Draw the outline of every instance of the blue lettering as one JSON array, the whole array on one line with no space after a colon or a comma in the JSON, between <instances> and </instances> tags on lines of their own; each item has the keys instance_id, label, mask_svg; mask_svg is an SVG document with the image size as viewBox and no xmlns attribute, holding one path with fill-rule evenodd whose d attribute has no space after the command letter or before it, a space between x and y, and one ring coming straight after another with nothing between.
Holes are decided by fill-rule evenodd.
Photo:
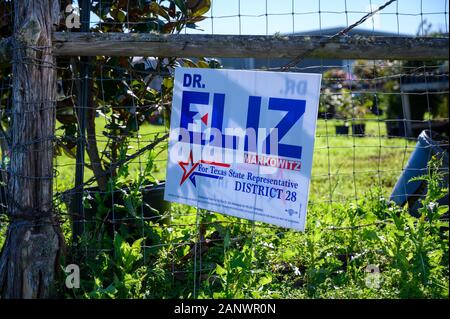
<instances>
[{"instance_id":1,"label":"blue lettering","mask_svg":"<svg viewBox=\"0 0 450 319\"><path fill-rule=\"evenodd\" d=\"M257 153L257 149L258 142L257 144L258 131L260 115L261 101L261 97L255 96L250 96L249 99L248 104L247 125L246 123L247 128L252 128L256 134L256 143L253 145L249 145L249 141L248 136L245 137L245 141L244 148L245 151Z\"/></svg>"},{"instance_id":2,"label":"blue lettering","mask_svg":"<svg viewBox=\"0 0 450 319\"><path fill-rule=\"evenodd\" d=\"M208 105L209 101L209 93L204 92L183 91L182 99L181 114L180 128L188 130L188 125L193 122L193 117L199 112L191 111L190 108L190 104L195 104Z\"/></svg>"},{"instance_id":3,"label":"blue lettering","mask_svg":"<svg viewBox=\"0 0 450 319\"><path fill-rule=\"evenodd\" d=\"M282 139L298 120L301 118L305 111L306 101L304 100L299 100L279 98L269 98L269 110L287 111L286 115L280 121L275 128L279 129L278 130L278 142ZM278 143L278 151L278 155L287 157L301 159L302 147L300 146L296 146L282 143ZM271 154L270 149L270 133L265 140L265 150L266 154Z\"/></svg>"},{"instance_id":4,"label":"blue lettering","mask_svg":"<svg viewBox=\"0 0 450 319\"><path fill-rule=\"evenodd\" d=\"M196 88L194 87L202 88L202 86L200 82L201 80L201 75L197 74L194 74L193 79L193 87Z\"/></svg>"},{"instance_id":5,"label":"blue lettering","mask_svg":"<svg viewBox=\"0 0 450 319\"><path fill-rule=\"evenodd\" d=\"M183 81L183 86L185 87L189 87L191 85L192 81L192 76L189 74L184 74Z\"/></svg>"},{"instance_id":6,"label":"blue lettering","mask_svg":"<svg viewBox=\"0 0 450 319\"><path fill-rule=\"evenodd\" d=\"M184 74L183 79L183 87L191 87L189 86L200 88L205 88L205 85L201 83L201 80L202 78L200 74L192 74L194 75L188 74Z\"/></svg>"},{"instance_id":7,"label":"blue lettering","mask_svg":"<svg viewBox=\"0 0 450 319\"><path fill-rule=\"evenodd\" d=\"M302 154L302 146L286 144L280 142L293 126L298 122L305 112L306 101L302 100L279 98L269 98L268 110L287 112L275 127L278 132L278 154L274 154L275 150L270 150L271 132L263 142L263 153L270 154L286 157L300 159ZM189 130L189 124L193 124L194 118L198 113L197 111L191 111L191 104L208 105L210 98L210 93L206 92L187 91L183 91L182 98L180 127L189 131L191 143L203 145L207 143L213 146L225 147L233 149L237 149L239 140L237 136L229 136L222 134L222 139L216 139L214 134L206 137L204 133L198 132L193 132ZM213 96L211 117L211 129L215 129L220 132L223 132L223 122L225 102L225 94L219 93L214 93ZM250 129L256 133L258 132L262 98L258 96L250 96L248 102L248 108L246 126L246 130ZM186 74L183 81L183 86L200 86L201 75L196 74L192 75ZM247 135L244 141L244 150L248 152L257 152L257 147L258 143L251 144ZM181 142L181 134L179 139Z\"/></svg>"}]
</instances>

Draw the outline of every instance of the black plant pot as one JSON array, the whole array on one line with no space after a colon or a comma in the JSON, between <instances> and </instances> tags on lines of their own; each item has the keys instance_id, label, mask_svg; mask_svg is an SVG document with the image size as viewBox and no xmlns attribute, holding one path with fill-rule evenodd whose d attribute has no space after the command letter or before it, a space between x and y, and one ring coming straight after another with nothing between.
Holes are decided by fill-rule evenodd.
<instances>
[{"instance_id":1,"label":"black plant pot","mask_svg":"<svg viewBox=\"0 0 450 319\"><path fill-rule=\"evenodd\" d=\"M352 134L356 136L365 136L365 124L352 124Z\"/></svg>"},{"instance_id":2,"label":"black plant pot","mask_svg":"<svg viewBox=\"0 0 450 319\"><path fill-rule=\"evenodd\" d=\"M170 202L164 200L165 181L162 183L145 187L142 190L143 198L143 202L150 205L151 209L145 205L142 207L142 213L145 218L162 216L170 210ZM87 217L94 216L97 209L97 204L95 200L95 193L99 193L98 187L84 188L85 195L89 195L90 199L87 199L89 208L85 208L84 211ZM7 202L6 189L4 185L0 185L0 214L6 214L7 206ZM114 194L114 203L123 205L122 191L116 190ZM104 201L106 206L113 201L112 196L107 196ZM141 208L138 208L139 215L140 217Z\"/></svg>"},{"instance_id":3,"label":"black plant pot","mask_svg":"<svg viewBox=\"0 0 450 319\"><path fill-rule=\"evenodd\" d=\"M393 137L406 137L405 128L405 126L403 122L401 121L385 121L387 133L388 138Z\"/></svg>"},{"instance_id":4,"label":"black plant pot","mask_svg":"<svg viewBox=\"0 0 450 319\"><path fill-rule=\"evenodd\" d=\"M159 183L161 184L147 186L141 189L143 197L143 204L148 204L136 208L136 215L139 217L143 216L144 218L160 217L165 214L170 210L170 202L164 200L165 183ZM94 194L99 192L97 186L83 190L90 195L89 203L90 208L85 208L85 215L93 215L97 210L97 204L94 198ZM108 194L105 199L104 203L107 207L113 203L121 205L124 205L124 202L122 190L115 190L112 195Z\"/></svg>"},{"instance_id":5,"label":"black plant pot","mask_svg":"<svg viewBox=\"0 0 450 319\"><path fill-rule=\"evenodd\" d=\"M164 200L165 182L159 184L146 186L141 189L143 206L138 207L134 207L134 213L127 210L111 210L114 204L127 207L122 193L128 189L116 190L112 193L102 193L100 198L103 200L99 203L95 195L100 193L98 187L92 187L84 189L85 198L83 214L85 219L88 223L104 221L107 226L107 232L113 235L113 230L117 229L123 225L131 232L142 225L141 219L151 220L160 224L166 225L170 224L170 217L169 213L170 207L170 202ZM106 217L103 215L99 216L99 204L110 210Z\"/></svg>"},{"instance_id":6,"label":"black plant pot","mask_svg":"<svg viewBox=\"0 0 450 319\"><path fill-rule=\"evenodd\" d=\"M345 125L336 125L335 128L336 135L348 135L349 131L349 127Z\"/></svg>"}]
</instances>

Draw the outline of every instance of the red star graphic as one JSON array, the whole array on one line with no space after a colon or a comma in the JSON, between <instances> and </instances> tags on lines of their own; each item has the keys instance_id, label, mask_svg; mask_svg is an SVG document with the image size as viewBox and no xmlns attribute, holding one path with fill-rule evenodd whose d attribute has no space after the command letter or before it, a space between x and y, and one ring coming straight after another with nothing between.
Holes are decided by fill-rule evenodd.
<instances>
[{"instance_id":1,"label":"red star graphic","mask_svg":"<svg viewBox=\"0 0 450 319\"><path fill-rule=\"evenodd\" d=\"M191 149L190 154L188 160L185 162L180 161L178 162L183 171L183 175L181 181L180 180L180 185L182 185L185 181L191 174L195 169L198 166L199 162L198 162L194 164L193 161L193 154ZM189 165L190 163L192 166L189 171L184 167Z\"/></svg>"},{"instance_id":2,"label":"red star graphic","mask_svg":"<svg viewBox=\"0 0 450 319\"><path fill-rule=\"evenodd\" d=\"M208 122L208 113L206 113L202 118L201 116L201 120L206 126Z\"/></svg>"},{"instance_id":3,"label":"red star graphic","mask_svg":"<svg viewBox=\"0 0 450 319\"><path fill-rule=\"evenodd\" d=\"M193 158L193 154L191 149L188 160L186 162L180 161L178 163L182 169L183 171L183 175L179 185L181 185L185 182L200 163L203 164L213 165L227 168L230 167L230 164L221 163L204 160L201 160L197 161L194 165ZM188 166L191 165L191 167L189 170L184 166Z\"/></svg>"}]
</instances>

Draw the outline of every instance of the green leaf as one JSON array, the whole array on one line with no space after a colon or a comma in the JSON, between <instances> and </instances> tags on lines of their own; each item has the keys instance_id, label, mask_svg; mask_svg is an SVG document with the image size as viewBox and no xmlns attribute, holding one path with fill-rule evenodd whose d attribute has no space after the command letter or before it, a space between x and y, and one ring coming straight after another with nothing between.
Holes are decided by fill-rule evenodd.
<instances>
[{"instance_id":1,"label":"green leaf","mask_svg":"<svg viewBox=\"0 0 450 319\"><path fill-rule=\"evenodd\" d=\"M133 204L132 196L128 196L125 200L125 206L128 213L135 217L136 217L136 211L134 203Z\"/></svg>"},{"instance_id":2,"label":"green leaf","mask_svg":"<svg viewBox=\"0 0 450 319\"><path fill-rule=\"evenodd\" d=\"M375 241L379 239L379 238L376 231L367 229L365 229L362 234L363 238L369 241Z\"/></svg>"},{"instance_id":3,"label":"green leaf","mask_svg":"<svg viewBox=\"0 0 450 319\"><path fill-rule=\"evenodd\" d=\"M449 209L449 206L447 205L441 205L443 206L439 206L438 209L438 216L440 217L447 213L448 213Z\"/></svg>"},{"instance_id":4,"label":"green leaf","mask_svg":"<svg viewBox=\"0 0 450 319\"><path fill-rule=\"evenodd\" d=\"M198 66L191 60L187 58L183 58L181 59L184 64L185 67L192 67L194 68Z\"/></svg>"},{"instance_id":5,"label":"green leaf","mask_svg":"<svg viewBox=\"0 0 450 319\"><path fill-rule=\"evenodd\" d=\"M289 260L296 255L296 254L295 250L288 248L287 248L282 251L282 259L286 261L287 260Z\"/></svg>"},{"instance_id":6,"label":"green leaf","mask_svg":"<svg viewBox=\"0 0 450 319\"><path fill-rule=\"evenodd\" d=\"M126 15L123 11L119 10L117 16L117 17L120 22L124 22L126 17Z\"/></svg>"},{"instance_id":7,"label":"green leaf","mask_svg":"<svg viewBox=\"0 0 450 319\"><path fill-rule=\"evenodd\" d=\"M141 238L135 241L134 242L131 247L133 251L138 252L140 253L141 249L141 245L144 239L145 238Z\"/></svg>"},{"instance_id":8,"label":"green leaf","mask_svg":"<svg viewBox=\"0 0 450 319\"><path fill-rule=\"evenodd\" d=\"M199 61L197 64L199 68L209 68L209 63L208 63L204 61Z\"/></svg>"},{"instance_id":9,"label":"green leaf","mask_svg":"<svg viewBox=\"0 0 450 319\"><path fill-rule=\"evenodd\" d=\"M173 86L173 79L172 77L168 77L163 80L163 84L167 89L171 89Z\"/></svg>"},{"instance_id":10,"label":"green leaf","mask_svg":"<svg viewBox=\"0 0 450 319\"><path fill-rule=\"evenodd\" d=\"M197 17L201 16L210 10L211 5L211 1L209 0L200 0L198 1L192 1L188 2L189 9L191 10L191 14L193 17ZM191 5L189 5L189 3L194 3Z\"/></svg>"},{"instance_id":11,"label":"green leaf","mask_svg":"<svg viewBox=\"0 0 450 319\"><path fill-rule=\"evenodd\" d=\"M228 248L230 245L230 237L229 230L227 229L224 239L224 249Z\"/></svg>"},{"instance_id":12,"label":"green leaf","mask_svg":"<svg viewBox=\"0 0 450 319\"><path fill-rule=\"evenodd\" d=\"M272 282L272 276L269 274L268 274L265 276L260 278L259 283L262 286L266 285Z\"/></svg>"},{"instance_id":13,"label":"green leaf","mask_svg":"<svg viewBox=\"0 0 450 319\"><path fill-rule=\"evenodd\" d=\"M217 264L215 269L215 273L220 276L222 277L222 276L226 275L227 272L225 268L224 268L218 264Z\"/></svg>"},{"instance_id":14,"label":"green leaf","mask_svg":"<svg viewBox=\"0 0 450 319\"><path fill-rule=\"evenodd\" d=\"M213 298L216 299L221 299L225 298L225 296L223 292L214 292L213 294Z\"/></svg>"},{"instance_id":15,"label":"green leaf","mask_svg":"<svg viewBox=\"0 0 450 319\"><path fill-rule=\"evenodd\" d=\"M117 257L122 256L122 248L123 240L119 233L116 232L114 236L114 247L116 255Z\"/></svg>"},{"instance_id":16,"label":"green leaf","mask_svg":"<svg viewBox=\"0 0 450 319\"><path fill-rule=\"evenodd\" d=\"M167 11L162 7L154 1L150 4L150 10L155 14L159 15L163 17L168 21L170 21L170 17Z\"/></svg>"},{"instance_id":17,"label":"green leaf","mask_svg":"<svg viewBox=\"0 0 450 319\"><path fill-rule=\"evenodd\" d=\"M115 284L110 284L108 287L102 290L103 293L108 295L109 297L113 298L114 296L118 291L114 285Z\"/></svg>"},{"instance_id":18,"label":"green leaf","mask_svg":"<svg viewBox=\"0 0 450 319\"><path fill-rule=\"evenodd\" d=\"M187 15L187 8L184 0L173 0L177 6L184 15Z\"/></svg>"}]
</instances>

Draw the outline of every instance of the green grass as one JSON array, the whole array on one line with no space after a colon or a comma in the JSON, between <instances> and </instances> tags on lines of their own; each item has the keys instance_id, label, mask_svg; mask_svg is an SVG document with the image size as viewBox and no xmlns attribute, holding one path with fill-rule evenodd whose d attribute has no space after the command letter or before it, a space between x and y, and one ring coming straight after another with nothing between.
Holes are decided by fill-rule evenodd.
<instances>
[{"instance_id":1,"label":"green grass","mask_svg":"<svg viewBox=\"0 0 450 319\"><path fill-rule=\"evenodd\" d=\"M387 198L415 146L415 141L397 138L387 139L383 122L367 121L366 137L334 136L335 121L318 120L306 232L299 232L210 212L179 204L173 204L170 211L170 225L155 221L143 220L135 216L126 216L130 221L138 219L142 229L130 229L122 225L114 240L108 233L95 232L95 238L85 238L88 251L100 250L95 258L76 260L81 267L82 287L76 291L63 291L68 297L105 298L448 298L448 231L442 231L443 224L436 219L445 207L428 214L434 221L413 218L405 211L388 203ZM73 187L75 160L63 156L56 159L58 175L54 186L59 191ZM129 154L154 140L154 133L166 131L163 126L142 125L139 138L131 140ZM367 286L367 265L377 266L382 271L378 287ZM154 174L162 181L165 176L167 150L158 155ZM146 154L129 165L131 176L145 166ZM194 244L198 239L200 229L204 238L201 255L193 253ZM70 225L67 221L63 226L66 237L70 242ZM438 192L435 188L425 203L435 201ZM103 217L108 208L104 206L97 216ZM105 140L99 137L99 147L104 146ZM86 168L85 179L93 174ZM100 223L99 229L105 230L105 224ZM130 246L139 237L145 238ZM3 237L0 229L0 246Z\"/></svg>"},{"instance_id":2,"label":"green grass","mask_svg":"<svg viewBox=\"0 0 450 319\"><path fill-rule=\"evenodd\" d=\"M86 298L431 298L448 298L448 232L440 229L444 224L437 220L441 209L428 213L428 220L423 218L417 219L382 199L376 188L367 191L362 199L345 204L333 203L315 203L309 207L306 233L299 232L209 212L178 204L172 205L170 225L146 221L145 244L136 240L134 245L144 247L130 255L130 238L118 248L112 238L106 238L101 246L105 251L112 250L116 253L100 254L89 263L83 264L82 273L85 279L81 290ZM379 280L372 286L367 283L368 275L366 270L369 265L380 270ZM200 231L204 240L201 247L202 255L193 253L194 243L198 238ZM437 192L433 189L424 204L435 201ZM134 264L127 262L128 268L124 270L123 261L134 259ZM90 249L99 246L95 240L88 243ZM118 278L128 278L127 285ZM91 278L98 278L95 286ZM120 241L127 233L122 231Z\"/></svg>"},{"instance_id":3,"label":"green grass","mask_svg":"<svg viewBox=\"0 0 450 319\"><path fill-rule=\"evenodd\" d=\"M76 162L75 158L70 157L64 154L55 158L55 165L58 176L54 182L55 191L63 191L74 187L75 177L75 170ZM157 125L145 124L140 127L139 134L135 137L130 139L129 149L127 154L132 154L144 146L152 142L157 134L162 135L168 130L163 126ZM154 176L158 179L163 180L166 172L165 169L166 167L167 153L161 146L156 149L159 154L155 161L154 172ZM98 118L96 128L97 132L96 134L98 149L103 150L107 142L107 139L102 132L104 124L100 118ZM143 169L147 159L146 154L138 157L130 163L130 172L134 173ZM84 168L84 179L85 181L89 179L93 176L93 172L87 167ZM90 164L89 156L85 152L85 163Z\"/></svg>"},{"instance_id":4,"label":"green grass","mask_svg":"<svg viewBox=\"0 0 450 319\"><path fill-rule=\"evenodd\" d=\"M386 138L385 123L373 121L368 121L366 131L368 137L336 136L334 130L335 120L319 120L317 126L313 165L311 189L311 201L340 201L358 198L366 191L375 187L383 188L383 195L388 196L414 147L415 142L397 138ZM60 191L73 187L75 172L75 159L60 155L55 161L56 168L60 177L56 179L55 188ZM164 126L146 124L141 126L138 137L130 139L130 148L128 153L132 154L140 148L152 142L156 133L162 133L166 131ZM154 175L158 180L164 180L166 172L167 150L162 150L155 160ZM130 172L134 173L141 170L146 160L146 154L133 160L130 166ZM106 139L102 134L100 125L98 125L97 136L99 149L103 149ZM85 167L85 181L93 175L91 170ZM90 162L86 153L86 163Z\"/></svg>"},{"instance_id":5,"label":"green grass","mask_svg":"<svg viewBox=\"0 0 450 319\"><path fill-rule=\"evenodd\" d=\"M366 137L350 136L341 136L335 135L335 120L319 120L316 133L315 149L313 157L313 165L311 189L311 201L324 201L328 200L339 201L360 198L367 191L376 187L382 189L383 196L388 196L415 146L415 141L397 138L387 138L384 122L370 121L366 123Z\"/></svg>"}]
</instances>

